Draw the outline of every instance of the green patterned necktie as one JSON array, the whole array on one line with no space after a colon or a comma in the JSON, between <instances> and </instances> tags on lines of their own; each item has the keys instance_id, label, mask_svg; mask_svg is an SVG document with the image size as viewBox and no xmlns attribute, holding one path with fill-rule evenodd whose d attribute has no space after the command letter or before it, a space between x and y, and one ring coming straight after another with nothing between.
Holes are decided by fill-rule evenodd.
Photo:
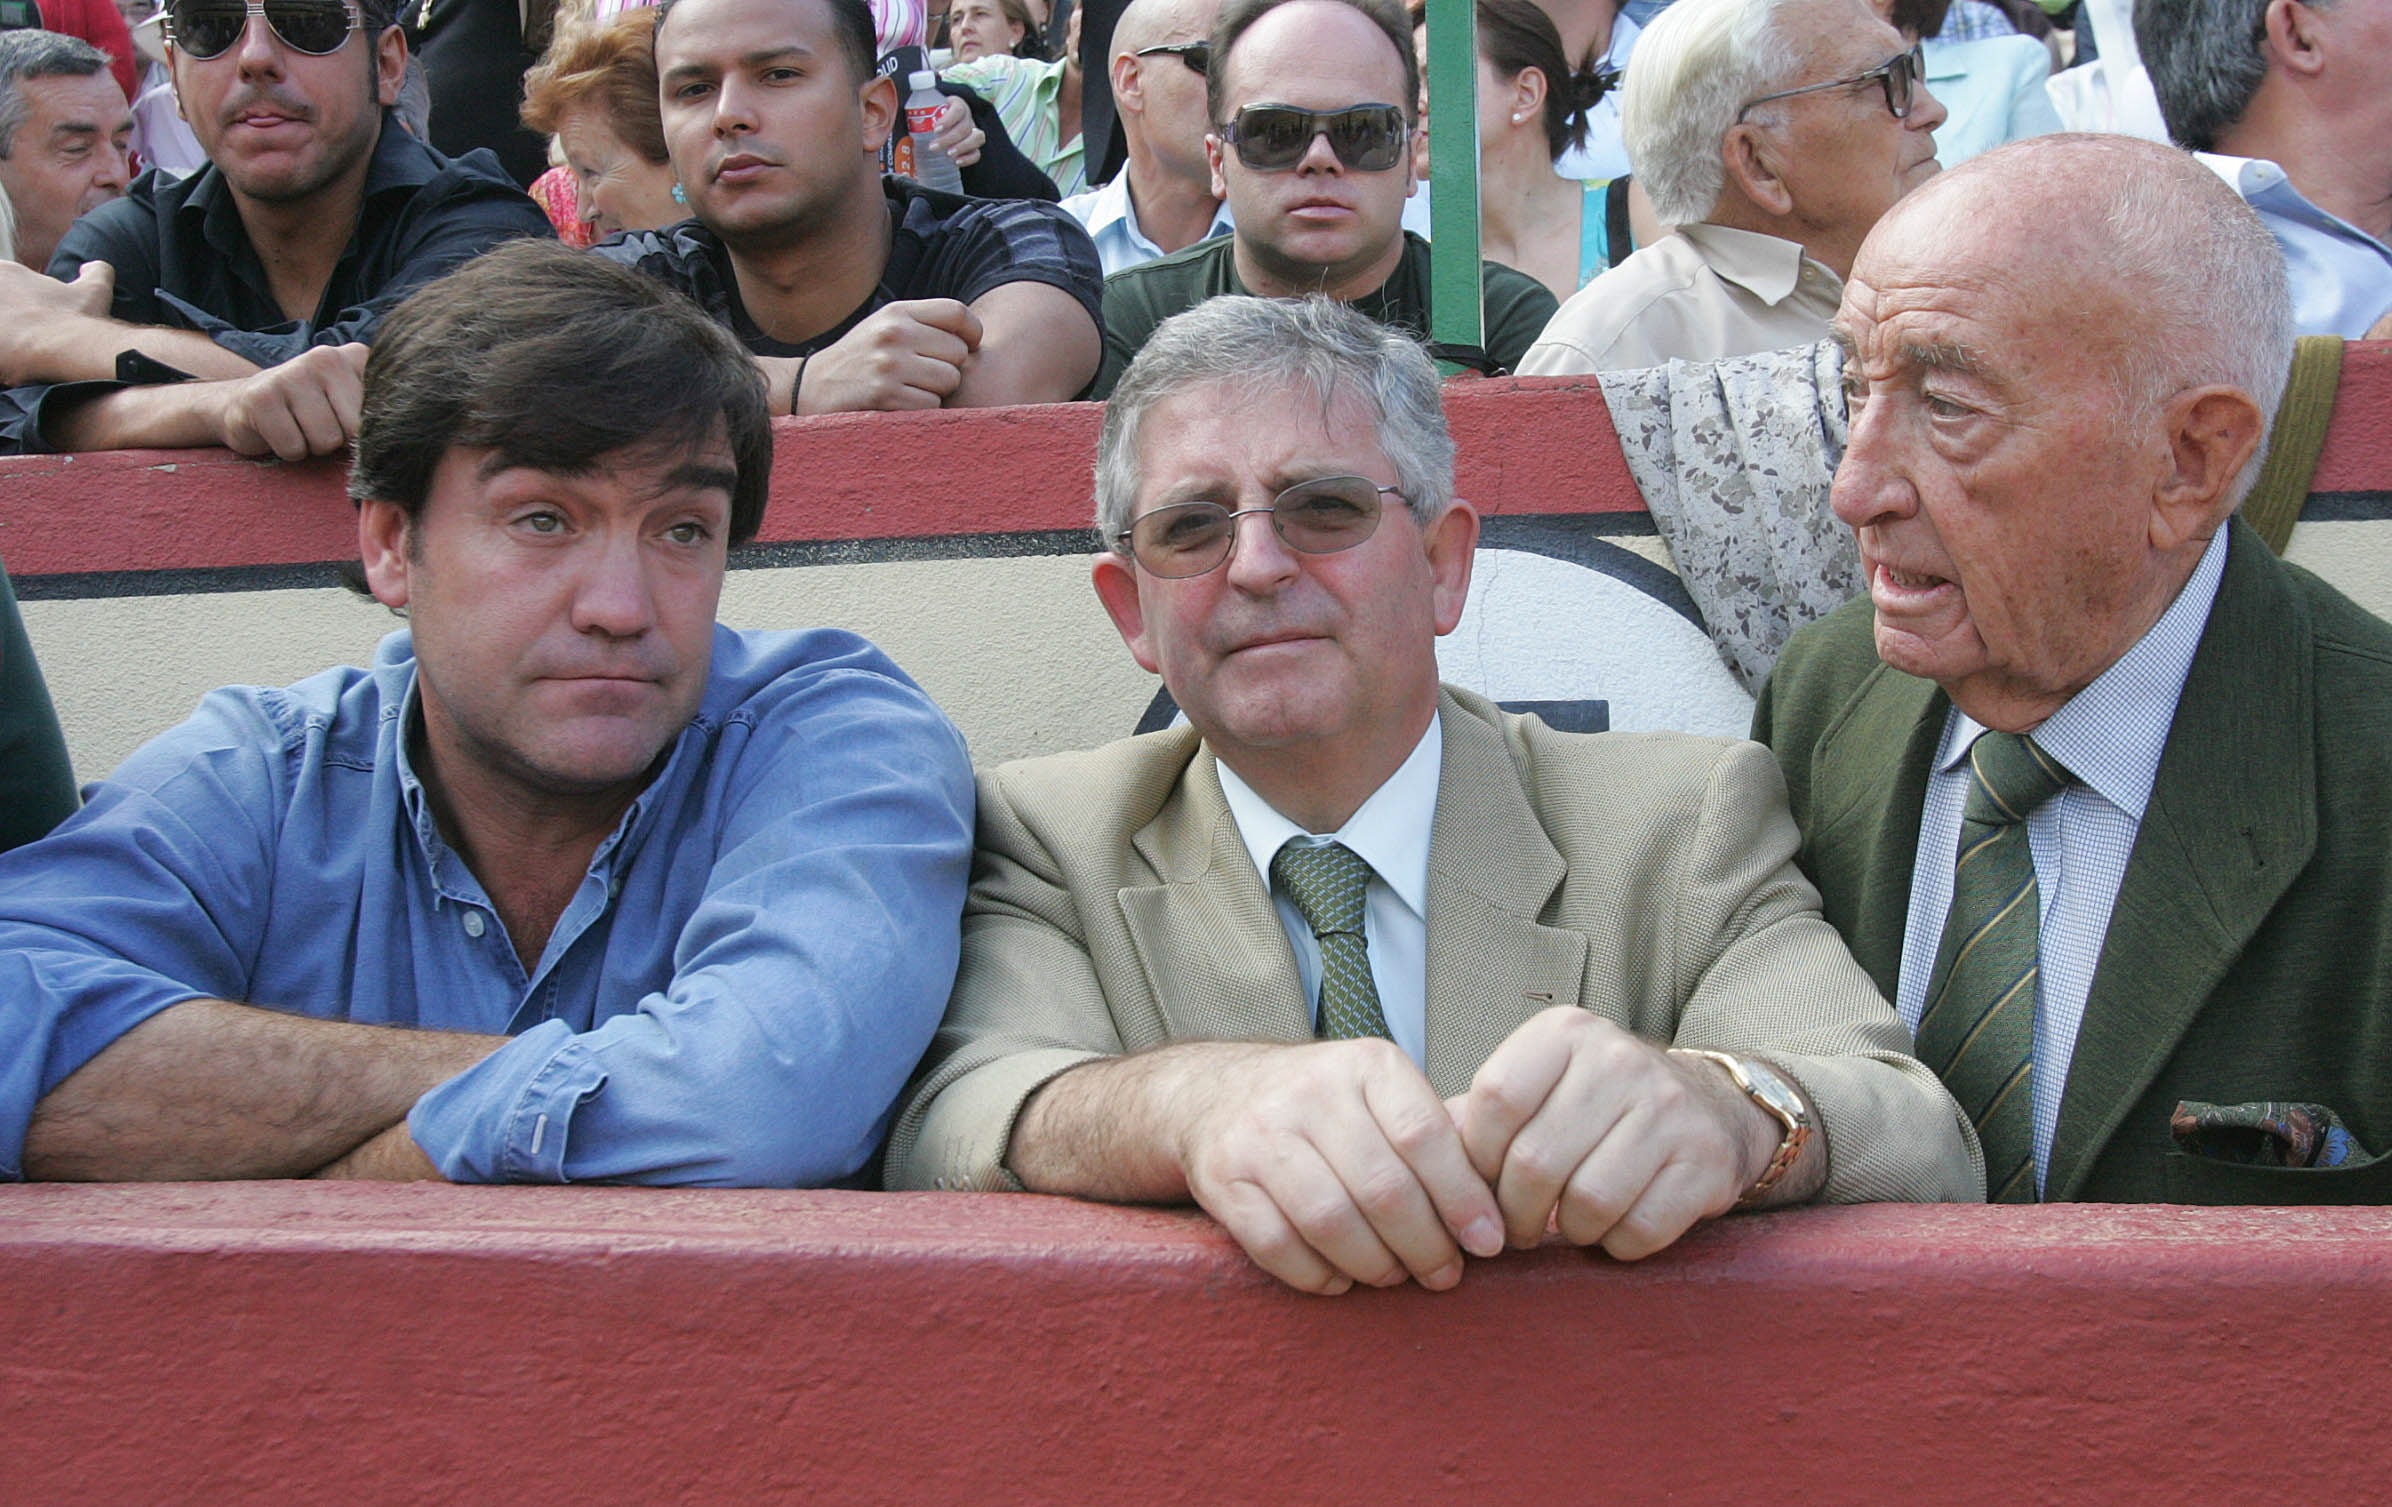
<instances>
[{"instance_id":1,"label":"green patterned necktie","mask_svg":"<svg viewBox=\"0 0 2392 1507\"><path fill-rule=\"evenodd\" d=\"M1970 781L1958 845L1952 901L1917 1032L1917 1054L1944 1082L1978 1129L1986 1163L1989 1202L2033 1202L2037 1197L2033 1158L2032 1058L2039 965L2039 890L2025 823L2030 813L2071 782L2071 775L2027 736L1988 730L1969 751Z\"/></svg>"},{"instance_id":2,"label":"green patterned necktie","mask_svg":"<svg viewBox=\"0 0 2392 1507\"><path fill-rule=\"evenodd\" d=\"M1291 841L1281 847L1270 865L1274 884L1291 898L1314 935L1320 951L1321 979L1317 1034L1322 1040L1389 1036L1369 962L1364 929L1365 898L1372 871L1367 861L1339 843L1309 845Z\"/></svg>"}]
</instances>

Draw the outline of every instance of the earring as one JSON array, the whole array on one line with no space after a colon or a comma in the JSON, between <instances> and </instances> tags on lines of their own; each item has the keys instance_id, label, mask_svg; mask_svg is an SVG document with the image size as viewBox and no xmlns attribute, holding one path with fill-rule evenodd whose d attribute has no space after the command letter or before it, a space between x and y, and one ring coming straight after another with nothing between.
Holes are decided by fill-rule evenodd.
<instances>
[{"instance_id":1,"label":"earring","mask_svg":"<svg viewBox=\"0 0 2392 1507\"><path fill-rule=\"evenodd\" d=\"M672 186L670 197L678 205L686 206L688 202L685 189L681 183L677 181Z\"/></svg>"}]
</instances>

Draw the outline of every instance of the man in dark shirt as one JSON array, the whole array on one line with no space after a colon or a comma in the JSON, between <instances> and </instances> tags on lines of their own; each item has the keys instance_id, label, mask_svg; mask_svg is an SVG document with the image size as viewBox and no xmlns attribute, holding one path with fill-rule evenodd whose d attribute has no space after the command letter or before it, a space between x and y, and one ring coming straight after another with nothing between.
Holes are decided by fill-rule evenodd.
<instances>
[{"instance_id":1,"label":"man in dark shirt","mask_svg":"<svg viewBox=\"0 0 2392 1507\"><path fill-rule=\"evenodd\" d=\"M1404 200L1412 191L1419 75L1407 20L1397 0L1229 0L1215 26L1206 93L1213 133L1205 139L1216 192L1226 196L1235 231L1110 277L1104 295L1105 353L1094 395L1104 397L1160 322L1221 293L1285 297L1324 293L1380 321L1425 337L1430 313L1428 244L1400 228ZM1556 299L1531 277L1493 263L1483 263L1484 360L1496 369L1512 369L1557 309Z\"/></svg>"},{"instance_id":2,"label":"man in dark shirt","mask_svg":"<svg viewBox=\"0 0 2392 1507\"><path fill-rule=\"evenodd\" d=\"M339 451L354 433L364 348L383 312L408 292L506 238L549 233L544 215L482 153L451 161L411 138L388 115L406 70L407 48L384 0L280 0L271 16L229 0L177 0L169 14L169 65L180 105L211 165L179 182L146 173L125 197L77 221L50 262L50 277L0 266L0 379L18 385L0 399L0 451L82 450L223 444L242 453L296 459Z\"/></svg>"},{"instance_id":3,"label":"man in dark shirt","mask_svg":"<svg viewBox=\"0 0 2392 1507\"><path fill-rule=\"evenodd\" d=\"M895 85L874 70L872 19L862 0L669 0L660 8L656 44L666 145L696 221L623 238L597 251L684 290L740 336L763 369L775 414L1067 401L1084 388L1100 361L1101 270L1093 245L1076 221L1052 204L950 197L879 173L876 154L901 114Z\"/></svg>"}]
</instances>

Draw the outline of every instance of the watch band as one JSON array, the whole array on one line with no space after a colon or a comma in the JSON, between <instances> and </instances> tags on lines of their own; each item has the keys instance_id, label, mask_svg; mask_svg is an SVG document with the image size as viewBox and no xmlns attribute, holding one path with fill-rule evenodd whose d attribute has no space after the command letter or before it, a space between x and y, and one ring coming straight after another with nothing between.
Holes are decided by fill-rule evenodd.
<instances>
[{"instance_id":1,"label":"watch band","mask_svg":"<svg viewBox=\"0 0 2392 1507\"><path fill-rule=\"evenodd\" d=\"M1749 1208L1761 1200L1779 1183L1798 1158L1815 1130L1799 1093L1781 1074L1764 1062L1713 1050L1674 1048L1681 1054L1705 1058L1724 1068L1740 1091L1784 1128L1780 1144L1761 1175L1738 1197L1735 1208Z\"/></svg>"}]
</instances>

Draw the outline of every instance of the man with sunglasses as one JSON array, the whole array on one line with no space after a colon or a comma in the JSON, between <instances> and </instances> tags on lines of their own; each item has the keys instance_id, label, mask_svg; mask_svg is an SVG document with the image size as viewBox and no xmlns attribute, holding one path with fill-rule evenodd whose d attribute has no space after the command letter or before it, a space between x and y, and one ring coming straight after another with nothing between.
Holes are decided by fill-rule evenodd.
<instances>
[{"instance_id":1,"label":"man with sunglasses","mask_svg":"<svg viewBox=\"0 0 2392 1507\"><path fill-rule=\"evenodd\" d=\"M452 161L406 134L391 115L407 66L406 44L384 0L176 0L167 13L168 64L181 110L208 158L208 166L179 182L152 171L68 231L44 278L0 277L0 379L17 385L0 399L0 449L33 451L217 445L290 459L340 452L356 431L362 358L383 313L407 293L506 238L551 234L543 213L480 151Z\"/></svg>"},{"instance_id":2,"label":"man with sunglasses","mask_svg":"<svg viewBox=\"0 0 2392 1507\"><path fill-rule=\"evenodd\" d=\"M1408 20L1396 0L1227 0L1211 42L1206 104L1214 132L1205 141L1214 188L1224 196L1235 221L1233 233L1108 278L1104 300L1105 361L1096 392L1107 393L1159 322L1208 298L1228 293L1286 297L1318 293L1346 302L1379 321L1425 336L1430 314L1428 243L1402 229L1403 202L1413 191L1419 73ZM1554 312L1554 296L1532 277L1488 262L1483 267L1484 347L1443 353L1488 371L1511 370Z\"/></svg>"},{"instance_id":3,"label":"man with sunglasses","mask_svg":"<svg viewBox=\"0 0 2392 1507\"><path fill-rule=\"evenodd\" d=\"M1205 80L1210 54L1209 33L1219 0L1133 0L1116 22L1111 45L1110 86L1126 152L1126 163L1108 184L1064 199L1063 206L1089 230L1107 275L1231 231L1235 222L1214 183L1206 156Z\"/></svg>"},{"instance_id":4,"label":"man with sunglasses","mask_svg":"<svg viewBox=\"0 0 2392 1507\"><path fill-rule=\"evenodd\" d=\"M1808 344L1824 338L1857 248L1886 209L1937 171L1933 133L1946 113L1920 81L1921 55L1862 0L1678 0L1642 36L1624 87L1623 136L1658 217L1678 228L1593 280L1566 302L1521 366L1523 374L1554 375L1657 366L1672 359L1710 360Z\"/></svg>"},{"instance_id":5,"label":"man with sunglasses","mask_svg":"<svg viewBox=\"0 0 2392 1507\"><path fill-rule=\"evenodd\" d=\"M1189 726L987 772L958 987L890 1143L894 1186L1048 1191L1124 1201L1201 1203L1272 1274L1305 1291L1459 1281L1464 1259L1562 1236L1635 1259L1730 1208L1829 1200L1975 1198L1980 1182L1961 1117L1831 929L1799 872L1782 783L1758 746L1672 735L1563 734L1439 683L1435 644L1461 617L1480 522L1454 492L1436 371L1419 345L1332 300L1216 299L1159 327L1109 402L1098 446L1096 591L1138 663L1161 674Z\"/></svg>"}]
</instances>

